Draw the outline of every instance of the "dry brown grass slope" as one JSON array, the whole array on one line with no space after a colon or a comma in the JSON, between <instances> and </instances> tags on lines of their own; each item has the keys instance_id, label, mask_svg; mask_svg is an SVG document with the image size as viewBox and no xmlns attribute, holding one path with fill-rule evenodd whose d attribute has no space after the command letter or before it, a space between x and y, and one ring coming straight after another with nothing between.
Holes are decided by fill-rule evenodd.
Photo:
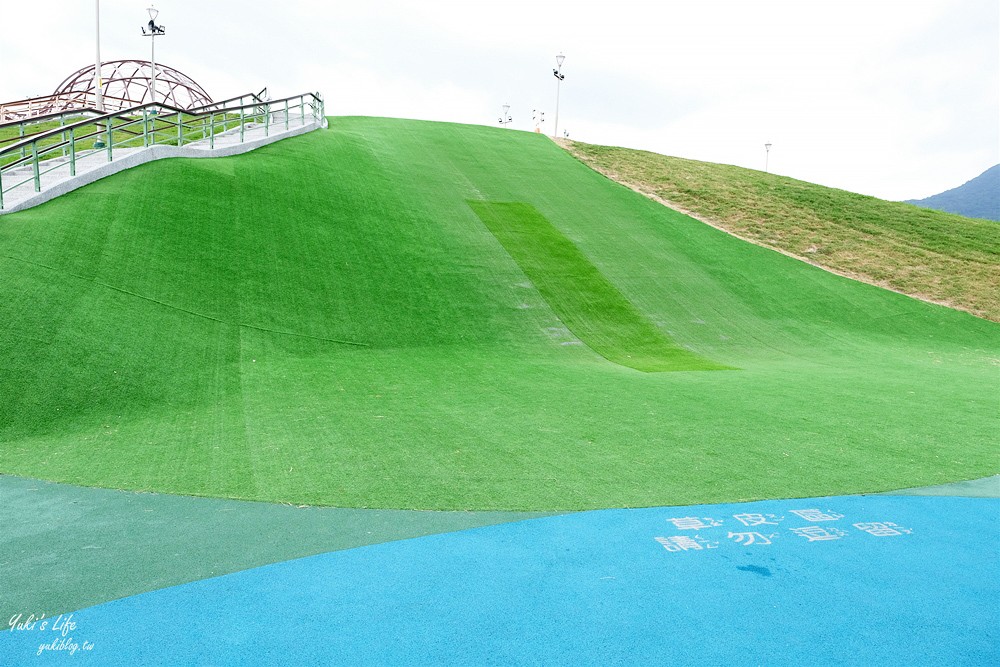
<instances>
[{"instance_id":1,"label":"dry brown grass slope","mask_svg":"<svg viewBox=\"0 0 1000 667\"><path fill-rule=\"evenodd\" d=\"M700 162L629 149L559 141L567 151L597 171L649 197L739 237L846 276L932 302L962 310L1000 323L1000 224L887 201L739 167Z\"/></svg>"}]
</instances>

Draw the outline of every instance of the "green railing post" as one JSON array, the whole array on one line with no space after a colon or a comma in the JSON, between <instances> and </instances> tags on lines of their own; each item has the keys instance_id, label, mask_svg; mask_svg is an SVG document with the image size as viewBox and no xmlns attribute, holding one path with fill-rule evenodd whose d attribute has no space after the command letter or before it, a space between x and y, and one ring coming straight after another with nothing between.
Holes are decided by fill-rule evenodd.
<instances>
[{"instance_id":1,"label":"green railing post","mask_svg":"<svg viewBox=\"0 0 1000 667\"><path fill-rule=\"evenodd\" d=\"M215 126L215 114L216 113L212 112L210 118L211 125L210 128L210 149L214 150Z\"/></svg>"},{"instance_id":2,"label":"green railing post","mask_svg":"<svg viewBox=\"0 0 1000 667\"><path fill-rule=\"evenodd\" d=\"M244 137L245 108L241 106L240 111L240 143L243 143Z\"/></svg>"},{"instance_id":3,"label":"green railing post","mask_svg":"<svg viewBox=\"0 0 1000 667\"><path fill-rule=\"evenodd\" d=\"M306 124L305 118L304 107L304 96L300 95L300 112L301 124L304 125Z\"/></svg>"},{"instance_id":4,"label":"green railing post","mask_svg":"<svg viewBox=\"0 0 1000 667\"><path fill-rule=\"evenodd\" d=\"M66 135L65 131L60 134L61 142L63 144L62 149L62 156L65 157L66 155ZM60 114L60 127L65 127L65 116Z\"/></svg>"},{"instance_id":5,"label":"green railing post","mask_svg":"<svg viewBox=\"0 0 1000 667\"><path fill-rule=\"evenodd\" d=\"M269 136L269 129L271 114L270 109L270 105L266 105L268 106L263 107L264 113L265 137Z\"/></svg>"},{"instance_id":6,"label":"green railing post","mask_svg":"<svg viewBox=\"0 0 1000 667\"><path fill-rule=\"evenodd\" d=\"M69 133L70 161L70 175L75 177L76 173L76 158L75 143L74 128L70 128Z\"/></svg>"},{"instance_id":7,"label":"green railing post","mask_svg":"<svg viewBox=\"0 0 1000 667\"><path fill-rule=\"evenodd\" d=\"M178 140L178 147L181 147L183 144L183 121L182 117L181 112L177 112Z\"/></svg>"},{"instance_id":8,"label":"green railing post","mask_svg":"<svg viewBox=\"0 0 1000 667\"><path fill-rule=\"evenodd\" d=\"M111 162L113 160L112 151L112 127L113 123L112 118L106 118L107 140L107 152L108 162Z\"/></svg>"},{"instance_id":9,"label":"green railing post","mask_svg":"<svg viewBox=\"0 0 1000 667\"><path fill-rule=\"evenodd\" d=\"M285 130L287 131L289 128L289 101L287 98L285 101Z\"/></svg>"},{"instance_id":10,"label":"green railing post","mask_svg":"<svg viewBox=\"0 0 1000 667\"><path fill-rule=\"evenodd\" d=\"M19 124L19 139L23 139L25 135L24 121ZM23 146L20 151L22 158L26 157L26 150Z\"/></svg>"},{"instance_id":11,"label":"green railing post","mask_svg":"<svg viewBox=\"0 0 1000 667\"><path fill-rule=\"evenodd\" d=\"M148 148L149 144L149 117L147 111L143 110L143 146Z\"/></svg>"},{"instance_id":12,"label":"green railing post","mask_svg":"<svg viewBox=\"0 0 1000 667\"><path fill-rule=\"evenodd\" d=\"M31 143L32 149L32 159L34 183L34 188L35 192L40 192L41 188L39 166L37 150L37 141Z\"/></svg>"}]
</instances>

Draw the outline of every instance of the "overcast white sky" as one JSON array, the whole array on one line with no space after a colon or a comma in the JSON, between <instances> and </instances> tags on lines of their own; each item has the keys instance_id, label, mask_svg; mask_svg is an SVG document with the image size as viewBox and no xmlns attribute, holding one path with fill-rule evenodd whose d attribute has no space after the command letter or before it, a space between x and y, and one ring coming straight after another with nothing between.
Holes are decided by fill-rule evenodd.
<instances>
[{"instance_id":1,"label":"overcast white sky","mask_svg":"<svg viewBox=\"0 0 1000 667\"><path fill-rule=\"evenodd\" d=\"M553 132L556 86L552 73L558 51L565 54L559 125L577 140L647 149L671 155L764 169L764 142L771 142L770 171L888 199L920 198L960 185L1000 161L1000 2L993 0L623 0L603 3L450 0L333 2L305 0L154 0L168 34L157 42L157 60L189 75L219 99L268 86L275 97L317 89L325 94L329 115L379 115L496 125L504 103L510 103L515 129L529 130L533 108L546 111L545 131ZM0 39L0 101L52 92L66 76L95 59L94 0L38 0L28 3L2 0L0 26L45 25L44 33L14 27ZM149 0L100 0L102 59L149 58L149 41L140 36Z\"/></svg>"}]
</instances>

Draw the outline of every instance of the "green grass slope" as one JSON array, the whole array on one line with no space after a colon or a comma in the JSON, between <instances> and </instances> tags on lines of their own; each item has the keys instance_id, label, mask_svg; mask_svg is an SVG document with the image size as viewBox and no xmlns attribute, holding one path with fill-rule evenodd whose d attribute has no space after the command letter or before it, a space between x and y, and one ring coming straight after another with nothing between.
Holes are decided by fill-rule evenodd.
<instances>
[{"instance_id":1,"label":"green grass slope","mask_svg":"<svg viewBox=\"0 0 1000 667\"><path fill-rule=\"evenodd\" d=\"M833 275L738 239L645 199L591 171L542 136L488 128L383 119L338 118L328 130L290 139L232 159L162 161L126 171L31 210L0 218L0 472L87 485L346 507L547 510L686 503L887 490L985 476L997 472L1000 325Z\"/></svg>"}]
</instances>

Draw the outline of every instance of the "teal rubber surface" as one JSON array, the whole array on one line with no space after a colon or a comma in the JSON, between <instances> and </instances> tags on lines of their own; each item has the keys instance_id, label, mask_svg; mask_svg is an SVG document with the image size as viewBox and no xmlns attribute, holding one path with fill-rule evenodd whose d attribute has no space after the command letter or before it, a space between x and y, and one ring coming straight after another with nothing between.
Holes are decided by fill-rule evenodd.
<instances>
[{"instance_id":1,"label":"teal rubber surface","mask_svg":"<svg viewBox=\"0 0 1000 667\"><path fill-rule=\"evenodd\" d=\"M998 499L867 496L634 510L606 510L532 520L320 555L144 594L31 624L25 610L21 628L0 634L0 663L6 665L65 664L70 652L80 665L275 664L428 665L583 665L694 664L983 665L1000 663L1000 584Z\"/></svg>"}]
</instances>

